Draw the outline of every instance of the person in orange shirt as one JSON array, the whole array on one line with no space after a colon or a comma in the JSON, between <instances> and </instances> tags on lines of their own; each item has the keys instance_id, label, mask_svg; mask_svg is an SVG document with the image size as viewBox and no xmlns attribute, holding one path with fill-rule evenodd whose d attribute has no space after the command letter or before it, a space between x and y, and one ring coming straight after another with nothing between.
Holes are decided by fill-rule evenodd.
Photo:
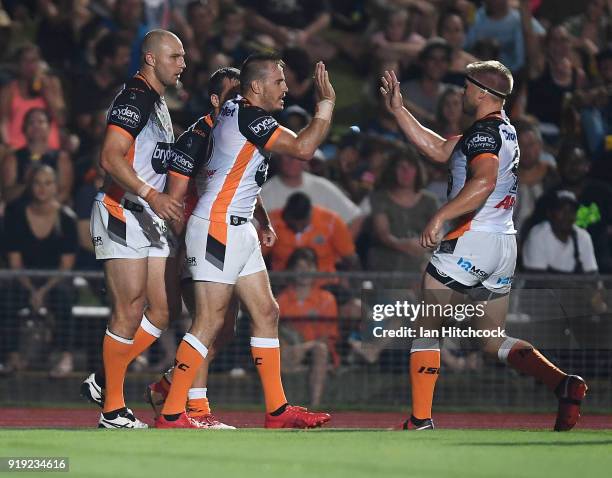
<instances>
[{"instance_id":1,"label":"person in orange shirt","mask_svg":"<svg viewBox=\"0 0 612 478\"><path fill-rule=\"evenodd\" d=\"M281 292L278 297L280 312L282 346L281 351L283 368L285 372L298 371L307 354L310 353L310 384L311 406L318 406L324 389L330 356L335 368L340 364L340 358L336 349L336 343L339 338L338 317L338 308L334 296L329 292L317 286L313 277L308 277L308 273L317 272L317 256L312 248L298 248L293 252L288 260L287 268L295 273L295 278L290 285Z\"/></svg>"},{"instance_id":2,"label":"person in orange shirt","mask_svg":"<svg viewBox=\"0 0 612 478\"><path fill-rule=\"evenodd\" d=\"M335 272L338 262L342 263L342 269L358 269L358 260L355 250L355 245L348 227L337 214L324 208L312 204L310 198L302 192L296 192L288 198L286 205L282 210L271 211L270 218L271 222L277 233L278 239L272 248L264 249L264 254L270 258L272 270L286 270L289 257L299 248L308 247L313 249L318 259L317 270L324 272Z\"/></svg>"}]
</instances>

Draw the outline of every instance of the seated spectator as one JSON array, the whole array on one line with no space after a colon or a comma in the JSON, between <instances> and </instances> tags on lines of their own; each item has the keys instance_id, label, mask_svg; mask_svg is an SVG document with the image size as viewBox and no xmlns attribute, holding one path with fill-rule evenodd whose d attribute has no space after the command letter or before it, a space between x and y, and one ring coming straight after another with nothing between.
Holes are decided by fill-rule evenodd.
<instances>
[{"instance_id":1,"label":"seated spectator","mask_svg":"<svg viewBox=\"0 0 612 478\"><path fill-rule=\"evenodd\" d=\"M610 19L609 14L605 0L587 0L584 4L584 12L567 19L564 23L565 27L574 40L574 45L587 55L591 56L595 55L608 44L610 37L609 31L610 25Z\"/></svg>"},{"instance_id":2,"label":"seated spectator","mask_svg":"<svg viewBox=\"0 0 612 478\"><path fill-rule=\"evenodd\" d=\"M195 65L198 65L206 60L208 55L207 44L217 32L215 23L220 14L218 1L203 2L199 0L192 0L187 5L185 11L186 20L181 37L183 41L187 56Z\"/></svg>"},{"instance_id":3,"label":"seated spectator","mask_svg":"<svg viewBox=\"0 0 612 478\"><path fill-rule=\"evenodd\" d=\"M313 203L336 213L349 227L354 238L359 233L363 219L360 209L331 181L304 171L305 162L287 155L281 155L276 158L279 169L278 174L266 182L262 187L261 194L265 207L270 211L284 207L290 195L298 191L306 193Z\"/></svg>"},{"instance_id":4,"label":"seated spectator","mask_svg":"<svg viewBox=\"0 0 612 478\"><path fill-rule=\"evenodd\" d=\"M529 80L527 86L527 112L535 116L542 124L542 132L553 139L559 134L565 95L583 87L585 82L585 74L571 47L571 39L565 27L557 26L550 29L547 35L544 49L540 49L536 58L529 61Z\"/></svg>"},{"instance_id":5,"label":"seated spectator","mask_svg":"<svg viewBox=\"0 0 612 478\"><path fill-rule=\"evenodd\" d=\"M111 32L116 35L120 35L130 43L131 47L130 62L128 70L128 75L133 75L137 72L141 62L141 48L142 42L149 28L144 22L144 18L143 14L144 8L144 0L122 0L114 3L112 18L106 19L103 22L104 26Z\"/></svg>"},{"instance_id":6,"label":"seated spectator","mask_svg":"<svg viewBox=\"0 0 612 478\"><path fill-rule=\"evenodd\" d=\"M321 60L325 61L333 57L335 50L332 45L327 43L320 35L330 25L331 17L325 1L321 0L296 0L289 2L272 2L265 0L252 0L247 3L247 21L251 29L256 32L266 34L274 39L278 50L288 47L296 46L305 49L308 53L312 60Z\"/></svg>"},{"instance_id":7,"label":"seated spectator","mask_svg":"<svg viewBox=\"0 0 612 478\"><path fill-rule=\"evenodd\" d=\"M557 162L560 181L554 188L540 197L536 204L533 216L529 219L528 228L545 220L551 203L555 201L555 195L557 190L568 190L574 193L579 203L576 219L576 225L588 231L593 242L599 270L604 273L612 272L612 262L610 246L610 237L608 233L608 225L612 223L612 188L604 182L589 177L591 164L581 145L571 141L563 144L558 154Z\"/></svg>"},{"instance_id":8,"label":"seated spectator","mask_svg":"<svg viewBox=\"0 0 612 478\"><path fill-rule=\"evenodd\" d=\"M57 271L69 271L74 267L77 244L77 230L73 212L60 204L57 198L57 176L49 165L41 164L35 167L30 175L28 201L21 203L16 203L7 209L5 226L11 233L5 239L10 268L14 270L31 269ZM62 377L72 371L73 367L72 345L75 338L72 313L73 294L69 284L58 276L42 279L21 275L9 292L8 300L4 301L5 324L13 335L19 326L18 310L27 307L32 315L40 314L42 308L48 309L52 314L56 324L53 334L53 343L55 350L61 353L59 361L51 368L52 377ZM12 349L13 357L10 361L16 369L23 368L27 364L20 362L15 348L17 344L12 340Z\"/></svg>"},{"instance_id":9,"label":"seated spectator","mask_svg":"<svg viewBox=\"0 0 612 478\"><path fill-rule=\"evenodd\" d=\"M247 57L249 53L247 45L245 43L246 24L245 11L240 7L234 5L226 7L228 9L223 10L220 22L221 24L221 31L207 42L207 48L211 48L218 52L223 53L231 58L232 64L240 66Z\"/></svg>"},{"instance_id":10,"label":"seated spectator","mask_svg":"<svg viewBox=\"0 0 612 478\"><path fill-rule=\"evenodd\" d=\"M376 271L392 271L415 272L420 271L427 259L428 251L421 246L419 240L421 232L439 207L433 194L422 189L426 182L423 168L415 151L411 149L403 154L396 154L389 162L371 198L374 241L369 251L368 262L368 269Z\"/></svg>"},{"instance_id":11,"label":"seated spectator","mask_svg":"<svg viewBox=\"0 0 612 478\"><path fill-rule=\"evenodd\" d=\"M73 167L69 156L66 152L52 148L50 141L51 124L49 114L45 109L37 108L32 108L25 115L23 125L23 132L26 139L26 145L7 155L2 163L2 187L4 200L8 203L21 197L25 189L34 166L38 164L44 164L49 166L56 172L58 187L57 198L61 203L65 203L69 200L73 184Z\"/></svg>"},{"instance_id":12,"label":"seated spectator","mask_svg":"<svg viewBox=\"0 0 612 478\"><path fill-rule=\"evenodd\" d=\"M317 259L313 249L301 248L294 251L288 262L288 269L296 274L291 284L278 295L278 301L280 312L280 328L279 333L282 343L281 347L283 372L297 371L309 352L310 356L310 406L317 407L320 403L327 375L329 356L334 367L340 365L340 358L336 349L336 343L339 339L338 310L334 296L329 292L317 287L315 279L306 275L317 271Z\"/></svg>"},{"instance_id":13,"label":"seated spectator","mask_svg":"<svg viewBox=\"0 0 612 478\"><path fill-rule=\"evenodd\" d=\"M463 87L465 79L466 66L478 59L476 57L464 50L466 38L466 25L460 12L453 10L449 10L441 14L438 25L438 35L448 43L452 49L451 60L448 73L444 80L447 83Z\"/></svg>"},{"instance_id":14,"label":"seated spectator","mask_svg":"<svg viewBox=\"0 0 612 478\"><path fill-rule=\"evenodd\" d=\"M456 136L462 135L469 125L469 121L464 114L463 109L463 91L457 87L449 85L440 96L436 111L435 131L446 139Z\"/></svg>"},{"instance_id":15,"label":"seated spectator","mask_svg":"<svg viewBox=\"0 0 612 478\"><path fill-rule=\"evenodd\" d=\"M370 38L370 42L375 58L382 63L394 62L399 64L402 69L408 67L418 57L419 53L425 44L425 40L421 35L408 31L408 11L404 9L390 9L385 12L380 31L375 32Z\"/></svg>"},{"instance_id":16,"label":"seated spectator","mask_svg":"<svg viewBox=\"0 0 612 478\"><path fill-rule=\"evenodd\" d=\"M46 64L42 61L38 46L27 44L17 50L15 57L18 69L16 78L3 86L0 91L0 131L3 141L15 150L26 146L26 140L23 125L26 113L33 108L49 110L51 119L49 137L49 146L57 150L60 146L60 138L59 127L64 125L65 117L65 102L64 97L59 79L48 71Z\"/></svg>"},{"instance_id":17,"label":"seated spectator","mask_svg":"<svg viewBox=\"0 0 612 478\"><path fill-rule=\"evenodd\" d=\"M547 220L535 226L530 231L523 246L523 266L527 271L538 272L571 273L579 274L597 272L598 268L595 256L593 243L588 232L574 225L579 204L574 193L566 190L557 190L549 204L547 215Z\"/></svg>"},{"instance_id":18,"label":"seated spectator","mask_svg":"<svg viewBox=\"0 0 612 478\"><path fill-rule=\"evenodd\" d=\"M126 39L116 34L107 33L95 44L95 65L83 74L76 76L71 94L72 111L76 128L81 135L87 135L92 125L94 113L102 109L107 109L123 82L126 81L129 67L131 45Z\"/></svg>"},{"instance_id":19,"label":"seated spectator","mask_svg":"<svg viewBox=\"0 0 612 478\"><path fill-rule=\"evenodd\" d=\"M612 103L610 99L612 95L612 48L606 48L596 55L597 69L600 77L590 88L577 91L574 95L573 103L579 110L585 139L590 155L601 167L597 167L597 176L612 179L607 159L612 158Z\"/></svg>"},{"instance_id":20,"label":"seated spectator","mask_svg":"<svg viewBox=\"0 0 612 478\"><path fill-rule=\"evenodd\" d=\"M336 156L327 162L327 177L342 189L352 201L358 204L367 192L361 180L364 164L361 157L361 136L350 131L341 138L337 148Z\"/></svg>"},{"instance_id":21,"label":"seated spectator","mask_svg":"<svg viewBox=\"0 0 612 478\"><path fill-rule=\"evenodd\" d=\"M304 49L296 47L291 47L283 50L282 58L285 63L284 72L288 90L284 99L285 106L289 107L293 105L297 105L301 107L310 114L314 114L315 106L315 92L312 72L313 68L308 54Z\"/></svg>"},{"instance_id":22,"label":"seated spectator","mask_svg":"<svg viewBox=\"0 0 612 478\"><path fill-rule=\"evenodd\" d=\"M435 124L435 115L439 99L446 87L442 80L448 73L451 59L452 49L444 39L435 38L429 40L419 55L420 74L418 78L404 82L402 86L402 95L407 107L420 121L430 125Z\"/></svg>"},{"instance_id":23,"label":"seated spectator","mask_svg":"<svg viewBox=\"0 0 612 478\"><path fill-rule=\"evenodd\" d=\"M533 37L525 37L521 22L521 13L510 6L510 0L484 0L484 5L477 10L475 20L468 32L466 46L470 51L478 41L495 39L500 49L499 60L514 73L520 71L525 65L526 41L533 39L536 43L545 32L541 24L531 17L531 28L534 33ZM478 58L489 59L478 55Z\"/></svg>"},{"instance_id":24,"label":"seated spectator","mask_svg":"<svg viewBox=\"0 0 612 478\"><path fill-rule=\"evenodd\" d=\"M317 269L323 272L335 272L337 264L342 263L342 269L356 269L358 262L355 252L355 246L349 229L338 215L324 208L312 204L311 200L304 192L296 192L289 197L285 206L282 210L275 210L270 213L270 220L277 234L278 238L273 247L265 253L270 257L272 270L286 270L289 258L297 248L310 247L316 254L318 260Z\"/></svg>"},{"instance_id":25,"label":"seated spectator","mask_svg":"<svg viewBox=\"0 0 612 478\"><path fill-rule=\"evenodd\" d=\"M518 171L519 185L517 197L513 212L513 218L515 227L520 234L524 222L533 214L536 202L540 196L558 182L558 175L554 165L544 159L542 136L536 123L525 120L516 120L514 124L518 138L519 148L521 153Z\"/></svg>"}]
</instances>

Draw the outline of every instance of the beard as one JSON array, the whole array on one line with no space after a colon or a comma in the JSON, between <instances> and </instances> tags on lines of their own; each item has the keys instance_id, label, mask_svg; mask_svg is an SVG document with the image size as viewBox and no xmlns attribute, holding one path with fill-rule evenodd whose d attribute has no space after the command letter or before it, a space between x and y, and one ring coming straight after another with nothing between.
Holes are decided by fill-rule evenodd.
<instances>
[{"instance_id":1,"label":"beard","mask_svg":"<svg viewBox=\"0 0 612 478\"><path fill-rule=\"evenodd\" d=\"M476 112L477 108L476 106L471 104L464 98L463 102L462 103L462 107L463 113L464 113L469 116L473 116Z\"/></svg>"}]
</instances>

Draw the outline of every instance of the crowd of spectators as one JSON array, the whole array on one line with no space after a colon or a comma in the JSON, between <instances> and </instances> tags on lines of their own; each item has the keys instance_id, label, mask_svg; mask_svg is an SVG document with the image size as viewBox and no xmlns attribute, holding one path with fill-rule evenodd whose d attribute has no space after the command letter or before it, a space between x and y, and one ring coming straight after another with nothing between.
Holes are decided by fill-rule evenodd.
<instances>
[{"instance_id":1,"label":"crowd of spectators","mask_svg":"<svg viewBox=\"0 0 612 478\"><path fill-rule=\"evenodd\" d=\"M165 96L177 135L210 109L206 93L208 76L220 66L239 66L252 51L276 50L282 53L289 92L278 121L297 131L311 119L315 103L312 72L315 61L326 60L338 97L332 133L309 163L282 154L272 158L272 173L261 193L279 236L278 244L267 253L271 270L352 270L420 272L430 254L418 245L419 233L446 197L447 169L428 162L414 150L384 107L378 92L380 74L388 68L398 72L406 105L419 120L446 138L460 134L474 120L463 113L461 105L465 66L476 59L499 59L513 71L516 86L505 108L516 127L521 150L519 199L514 213L525 271L611 272L612 217L612 1L559 2L554 0L371 0L356 2L340 0L4 0L0 5L0 237L4 268L98 270L88 232L89 209L104 174L96 163L105 128L106 109L124 81L137 71L141 39L150 28L165 28L175 32L185 45L187 67L178 86ZM297 281L281 294L282 301L324 306L327 315L350 314L357 295L348 284ZM10 318L24 305L38 311L54 295L65 305L72 300L64 282L18 280L12 306L2 312ZM64 309L49 307L62 331L71 326ZM56 340L61 370L70 368L66 344ZM325 332L326 355L335 356L336 332ZM334 293L315 300L311 288L326 288ZM554 243L554 256L539 253L545 242ZM312 372L316 391L322 386L320 372ZM305 305L288 309L311 316ZM311 329L303 339L316 340ZM563 256L563 265L553 262Z\"/></svg>"}]
</instances>

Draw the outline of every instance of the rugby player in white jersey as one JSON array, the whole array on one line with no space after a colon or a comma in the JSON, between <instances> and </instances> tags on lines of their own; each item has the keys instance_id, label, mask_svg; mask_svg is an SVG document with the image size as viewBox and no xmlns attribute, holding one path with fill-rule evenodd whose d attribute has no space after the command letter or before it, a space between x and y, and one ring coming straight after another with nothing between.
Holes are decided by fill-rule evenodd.
<instances>
[{"instance_id":1,"label":"rugby player in white jersey","mask_svg":"<svg viewBox=\"0 0 612 478\"><path fill-rule=\"evenodd\" d=\"M472 326L482 330L504 329L508 305L508 299L516 263L516 242L512 214L518 187L517 171L520 155L515 131L503 109L505 100L512 90L514 80L509 70L496 60L468 64L463 101L464 112L477 118L462 136L446 139L421 125L403 105L399 82L393 71L383 74L381 91L387 107L411 142L428 158L438 163L449 163L449 180L448 201L431 219L421 235L421 246L436 249L423 277L423 299L426 304L456 304L470 300L484 307L484 317L474 318ZM560 431L572 429L579 417L580 405L588 387L582 378L564 373L549 361L528 342L509 336L481 338L481 348L487 354L544 383L560 399L554 429ZM440 345L438 339L417 336L412 343L410 366L412 398L412 415L399 428L404 429L434 429L431 411L435 384L440 370ZM442 317L420 316L414 325L430 330L441 330ZM452 228L443 238L443 230L447 222Z\"/></svg>"},{"instance_id":2,"label":"rugby player in white jersey","mask_svg":"<svg viewBox=\"0 0 612 478\"><path fill-rule=\"evenodd\" d=\"M102 428L145 428L146 424L135 418L125 404L123 392L124 379L129 363L153 342L167 325L169 312L167 286L165 277L175 275L168 271L168 257L173 256L173 245L165 221L170 220L180 221L182 217L182 205L164 192L167 169L166 159L168 150L174 141L171 119L163 96L167 87L175 85L185 67L183 46L177 36L165 30L152 30L144 37L142 48L142 61L140 71L125 84L108 111L108 126L102 146L100 163L107 174L107 179L92 208L91 231L97 259L104 261L106 285L112 306L112 313L103 342L103 357L105 376L104 406L98 426Z\"/></svg>"},{"instance_id":3,"label":"rugby player in white jersey","mask_svg":"<svg viewBox=\"0 0 612 478\"><path fill-rule=\"evenodd\" d=\"M225 103L213 126L209 160L199 173L207 177L197 205L189 221L186 234L187 262L195 284L196 314L192 326L179 345L171 387L156 426L160 428L193 428L200 427L184 413L187 393L199 368L223 326L225 315L235 293L246 308L252 321L252 355L262 383L266 405L265 426L269 428L310 428L319 426L331 419L328 414L310 412L304 408L288 405L281 382L278 330L278 305L272 293L256 230L251 222L258 195L267 175L269 153L287 154L309 161L329 130L336 95L324 66L320 61L315 68L314 80L318 99L317 110L310 124L297 135L277 123L270 113L282 109L287 88L281 59L274 55L260 54L250 56L240 68L241 95Z\"/></svg>"}]
</instances>

